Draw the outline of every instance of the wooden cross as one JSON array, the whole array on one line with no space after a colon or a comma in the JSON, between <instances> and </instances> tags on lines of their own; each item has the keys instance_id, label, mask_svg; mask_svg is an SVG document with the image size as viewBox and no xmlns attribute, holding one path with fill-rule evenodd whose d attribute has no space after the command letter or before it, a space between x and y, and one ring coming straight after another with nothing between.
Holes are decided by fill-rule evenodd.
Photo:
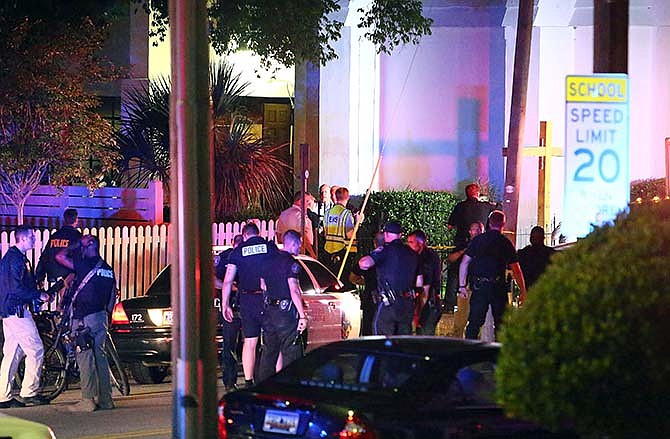
<instances>
[{"instance_id":1,"label":"wooden cross","mask_svg":"<svg viewBox=\"0 0 670 439\"><path fill-rule=\"evenodd\" d=\"M527 147L522 149L524 156L538 156L538 195L537 224L543 227L547 232L550 231L550 218L551 214L550 207L551 175L551 157L563 157L563 148L552 146L552 127L551 122L541 121L540 124L539 147Z\"/></svg>"}]
</instances>

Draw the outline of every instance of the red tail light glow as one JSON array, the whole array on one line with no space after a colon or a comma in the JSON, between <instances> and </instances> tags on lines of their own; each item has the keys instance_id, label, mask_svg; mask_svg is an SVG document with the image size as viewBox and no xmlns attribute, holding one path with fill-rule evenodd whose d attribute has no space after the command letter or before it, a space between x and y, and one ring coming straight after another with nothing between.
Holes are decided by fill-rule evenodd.
<instances>
[{"instance_id":1,"label":"red tail light glow","mask_svg":"<svg viewBox=\"0 0 670 439\"><path fill-rule=\"evenodd\" d=\"M225 401L221 400L218 406L218 439L227 439L227 420L225 416Z\"/></svg>"},{"instance_id":2,"label":"red tail light glow","mask_svg":"<svg viewBox=\"0 0 670 439\"><path fill-rule=\"evenodd\" d=\"M114 325L128 325L130 322L121 302L118 302L114 307L111 318L111 323Z\"/></svg>"},{"instance_id":3,"label":"red tail light glow","mask_svg":"<svg viewBox=\"0 0 670 439\"><path fill-rule=\"evenodd\" d=\"M339 434L339 439L376 439L376 435L366 426L358 416L356 416L352 410L350 410L343 428Z\"/></svg>"}]
</instances>

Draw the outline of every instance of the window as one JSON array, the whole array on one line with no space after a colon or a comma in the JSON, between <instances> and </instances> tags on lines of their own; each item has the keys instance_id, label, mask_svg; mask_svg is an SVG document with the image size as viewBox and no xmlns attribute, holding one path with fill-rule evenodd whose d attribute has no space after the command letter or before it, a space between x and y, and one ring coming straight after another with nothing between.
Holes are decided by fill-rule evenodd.
<instances>
[{"instance_id":1,"label":"window","mask_svg":"<svg viewBox=\"0 0 670 439\"><path fill-rule=\"evenodd\" d=\"M454 379L450 384L448 392L449 399L458 403L475 404L485 404L494 403L495 382L494 380L495 364L490 361L482 361L484 362L475 363L462 367L456 372Z\"/></svg>"}]
</instances>

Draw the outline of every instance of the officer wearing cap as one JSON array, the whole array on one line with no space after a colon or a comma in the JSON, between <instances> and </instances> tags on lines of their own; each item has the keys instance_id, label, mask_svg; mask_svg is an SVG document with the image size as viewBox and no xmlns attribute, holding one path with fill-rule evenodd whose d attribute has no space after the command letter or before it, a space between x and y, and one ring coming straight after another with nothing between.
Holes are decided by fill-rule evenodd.
<instances>
[{"instance_id":1,"label":"officer wearing cap","mask_svg":"<svg viewBox=\"0 0 670 439\"><path fill-rule=\"evenodd\" d=\"M233 313L232 323L227 321L223 318L223 313L219 314L219 321L222 326L222 349L221 358L222 382L227 390L232 390L236 388L237 376L237 361L235 357L235 351L237 347L237 342L241 327L241 321L239 313L239 296L235 284L231 291L231 295L229 300ZM225 250L215 257L215 270L216 282L220 285L216 288L221 291L222 282L224 281L227 267L232 251L240 245L243 241L242 235L238 234L233 239L233 247Z\"/></svg>"},{"instance_id":2,"label":"officer wearing cap","mask_svg":"<svg viewBox=\"0 0 670 439\"><path fill-rule=\"evenodd\" d=\"M363 271L375 266L377 271L379 303L373 323L373 330L376 335L382 335L411 334L414 311L414 287L422 284L417 278L419 274L419 255L401 241L402 229L398 222L388 222L383 229L385 242L383 247L360 259L359 266Z\"/></svg>"},{"instance_id":3,"label":"officer wearing cap","mask_svg":"<svg viewBox=\"0 0 670 439\"><path fill-rule=\"evenodd\" d=\"M513 276L520 288L522 302L526 295L526 289L516 250L513 245L502 233L505 223L505 214L501 211L495 210L488 217L489 230L478 236L474 237L464 254L459 270L459 293L463 299L469 295L466 288L468 283L472 292L470 299L470 311L465 336L469 339L477 339L481 327L485 320L487 311L490 304L494 321L496 338L500 330L503 314L508 301L505 279L505 272L507 265L511 268Z\"/></svg>"},{"instance_id":4,"label":"officer wearing cap","mask_svg":"<svg viewBox=\"0 0 670 439\"><path fill-rule=\"evenodd\" d=\"M234 315L230 300L234 279L238 276L237 289L238 287L241 322L244 338L242 360L246 386L253 385L253 381L257 346L262 324L263 300L263 292L261 288L261 272L267 258L272 253L277 251L276 245L259 236L259 229L255 223L251 222L245 225L242 230L243 243L232 251L227 267L222 287L222 310L224 319L229 323L233 322Z\"/></svg>"},{"instance_id":5,"label":"officer wearing cap","mask_svg":"<svg viewBox=\"0 0 670 439\"><path fill-rule=\"evenodd\" d=\"M301 266L294 256L299 254L301 246L300 234L293 230L288 230L283 237L284 249L269 256L263 270L262 278L266 287L265 300L265 307L263 315L263 331L264 343L259 366L258 377L260 381L272 375L282 367L288 365L302 355L302 346L297 341L300 333L307 327L307 321L303 306L298 276L301 270ZM281 353L281 362L277 363Z\"/></svg>"}]
</instances>

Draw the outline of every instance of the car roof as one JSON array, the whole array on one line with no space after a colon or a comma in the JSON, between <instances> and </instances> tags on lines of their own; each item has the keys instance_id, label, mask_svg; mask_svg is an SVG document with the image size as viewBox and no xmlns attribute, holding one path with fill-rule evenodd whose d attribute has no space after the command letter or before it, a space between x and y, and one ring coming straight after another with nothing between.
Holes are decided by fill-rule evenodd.
<instances>
[{"instance_id":1,"label":"car roof","mask_svg":"<svg viewBox=\"0 0 670 439\"><path fill-rule=\"evenodd\" d=\"M350 339L327 344L321 349L354 350L384 352L390 352L411 355L449 356L455 354L468 352L499 351L501 344L481 342L477 340L432 336L394 336L390 337L378 336L369 336Z\"/></svg>"}]
</instances>

